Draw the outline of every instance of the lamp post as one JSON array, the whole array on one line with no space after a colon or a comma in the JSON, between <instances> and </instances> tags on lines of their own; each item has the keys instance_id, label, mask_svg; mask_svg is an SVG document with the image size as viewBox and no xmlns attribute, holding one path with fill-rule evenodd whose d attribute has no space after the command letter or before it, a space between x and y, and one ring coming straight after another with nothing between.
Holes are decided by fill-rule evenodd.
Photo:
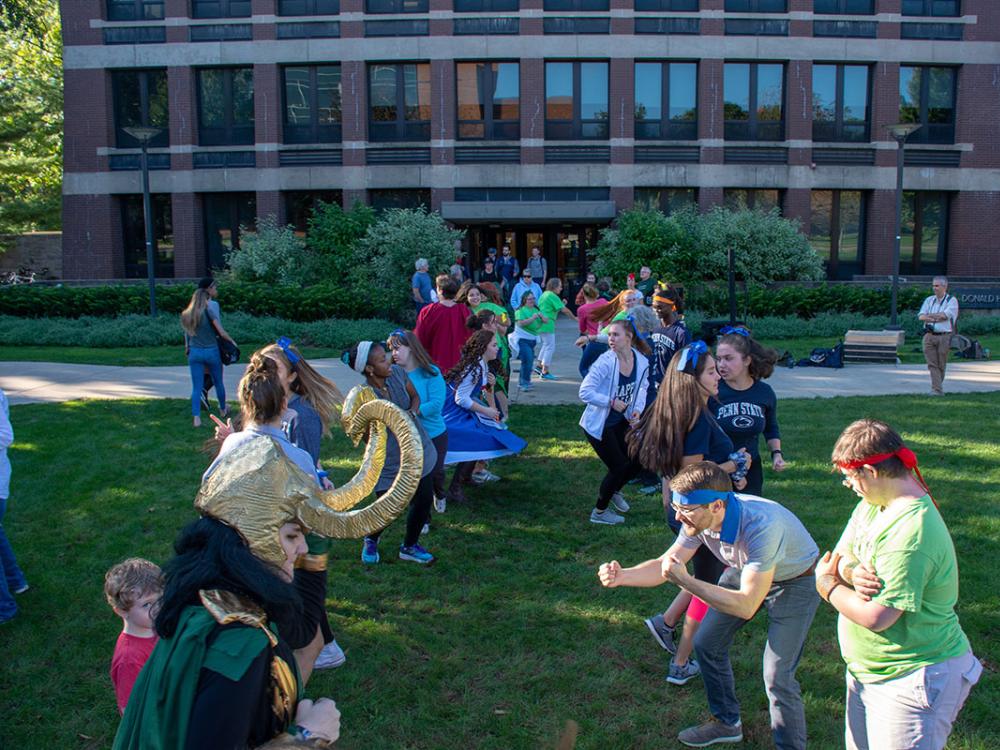
<instances>
[{"instance_id":1,"label":"lamp post","mask_svg":"<svg viewBox=\"0 0 1000 750\"><path fill-rule=\"evenodd\" d=\"M901 230L904 160L904 147L906 139L922 126L917 123L900 123L886 127L898 144L897 159L897 173L895 219L895 237L893 255L893 269L891 293L891 312L888 330L901 330L897 320L897 306L899 279L899 271L901 248Z\"/></svg>"},{"instance_id":2,"label":"lamp post","mask_svg":"<svg viewBox=\"0 0 1000 750\"><path fill-rule=\"evenodd\" d=\"M123 128L127 133L139 141L141 148L141 162L145 239L151 317L156 317L157 313L155 297L155 277L154 234L149 183L148 154L148 145L151 140L163 132L164 128L149 126L135 126Z\"/></svg>"}]
</instances>

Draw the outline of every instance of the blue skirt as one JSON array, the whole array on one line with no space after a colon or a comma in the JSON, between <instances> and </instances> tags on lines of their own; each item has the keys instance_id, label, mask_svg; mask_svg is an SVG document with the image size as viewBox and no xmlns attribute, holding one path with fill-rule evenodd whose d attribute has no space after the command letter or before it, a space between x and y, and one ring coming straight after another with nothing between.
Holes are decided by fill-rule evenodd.
<instances>
[{"instance_id":1,"label":"blue skirt","mask_svg":"<svg viewBox=\"0 0 1000 750\"><path fill-rule=\"evenodd\" d=\"M526 441L512 432L502 423L482 419L476 414L457 405L454 400L454 392L449 385L448 394L442 413L448 431L448 449L444 463L448 465L471 461L487 460L520 453L526 446Z\"/></svg>"}]
</instances>

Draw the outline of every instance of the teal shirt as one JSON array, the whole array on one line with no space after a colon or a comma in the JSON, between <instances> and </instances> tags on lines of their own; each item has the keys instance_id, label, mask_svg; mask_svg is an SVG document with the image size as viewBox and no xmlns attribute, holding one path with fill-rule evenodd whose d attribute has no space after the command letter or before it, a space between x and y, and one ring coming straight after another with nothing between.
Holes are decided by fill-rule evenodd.
<instances>
[{"instance_id":1,"label":"teal shirt","mask_svg":"<svg viewBox=\"0 0 1000 750\"><path fill-rule=\"evenodd\" d=\"M410 380L420 399L419 415L429 436L434 438L444 433L446 428L442 413L446 395L446 388L444 379L439 370L435 366L433 376L420 367L407 373Z\"/></svg>"}]
</instances>

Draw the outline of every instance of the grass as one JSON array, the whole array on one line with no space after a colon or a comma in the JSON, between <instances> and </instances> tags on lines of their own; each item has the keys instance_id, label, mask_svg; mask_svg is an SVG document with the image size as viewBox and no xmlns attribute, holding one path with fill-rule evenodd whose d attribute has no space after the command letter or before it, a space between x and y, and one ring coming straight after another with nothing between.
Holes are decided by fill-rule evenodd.
<instances>
[{"instance_id":1,"label":"grass","mask_svg":"<svg viewBox=\"0 0 1000 750\"><path fill-rule=\"evenodd\" d=\"M579 723L578 748L656 748L673 746L677 731L707 716L701 681L677 689L663 682L667 661L641 622L671 599L674 588L602 590L595 575L598 564L613 558L629 564L657 555L670 543L659 501L636 496L625 527L597 527L586 522L602 468L577 428L578 407L515 409L511 426L530 443L523 456L493 463L505 481L469 492L471 503L436 517L426 544L440 559L431 570L396 561L392 552L403 534L399 521L383 535L383 564L366 570L359 561L359 542L335 542L327 607L349 660L341 669L316 674L308 695L334 697L343 713L343 748L553 748L569 719ZM101 598L103 574L114 562L133 554L164 562L179 527L194 517L191 504L208 457L198 449L209 430L193 431L184 401L95 401L13 407L12 492L5 526L33 588L20 598L21 614L0 630L0 747L107 748L118 724L108 671L119 623ZM836 434L852 419L866 415L885 418L901 429L916 452L950 526L962 571L961 622L987 669L954 728L951 750L991 750L1000 746L1000 678L1000 595L993 567L1000 556L1000 467L996 461L1000 394L918 396L783 401L783 441L791 467L781 475L766 473L766 493L796 511L824 550L834 544L854 503L827 465ZM811 629L800 670L812 748L842 747L843 673L832 610L823 604ZM772 746L759 668L767 618L759 616L738 635L732 654L749 749ZM360 454L339 434L324 444L324 454L338 484L348 478Z\"/></svg>"}]
</instances>

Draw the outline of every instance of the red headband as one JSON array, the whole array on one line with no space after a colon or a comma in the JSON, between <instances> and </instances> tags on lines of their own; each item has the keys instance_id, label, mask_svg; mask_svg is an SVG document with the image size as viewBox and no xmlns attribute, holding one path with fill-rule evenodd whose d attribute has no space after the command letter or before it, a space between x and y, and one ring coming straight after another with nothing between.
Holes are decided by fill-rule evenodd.
<instances>
[{"instance_id":1,"label":"red headband","mask_svg":"<svg viewBox=\"0 0 1000 750\"><path fill-rule=\"evenodd\" d=\"M930 497L930 491L919 470L917 458L914 452L905 445L893 452L877 454L847 462L838 462L838 467L845 470L855 470L867 465L875 465L893 457L899 458L905 468L914 472L920 484ZM931 495L932 500L937 504Z\"/></svg>"}]
</instances>

